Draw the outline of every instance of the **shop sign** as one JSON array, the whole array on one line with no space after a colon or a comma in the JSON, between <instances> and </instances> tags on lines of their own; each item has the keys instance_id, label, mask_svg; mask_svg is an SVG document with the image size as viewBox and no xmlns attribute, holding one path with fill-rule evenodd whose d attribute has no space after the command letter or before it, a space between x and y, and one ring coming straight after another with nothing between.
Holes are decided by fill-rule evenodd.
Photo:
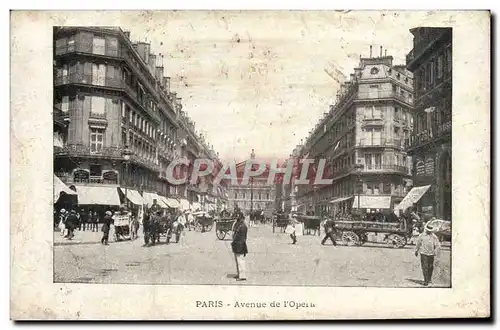
<instances>
[{"instance_id":1,"label":"shop sign","mask_svg":"<svg viewBox=\"0 0 500 330\"><path fill-rule=\"evenodd\" d=\"M423 160L418 160L416 163L416 175L419 176L425 176L425 164Z\"/></svg>"},{"instance_id":2,"label":"shop sign","mask_svg":"<svg viewBox=\"0 0 500 330\"><path fill-rule=\"evenodd\" d=\"M118 175L116 171L106 171L108 172L104 172L102 176L103 178L103 180L109 181L115 183L117 183L118 179Z\"/></svg>"},{"instance_id":3,"label":"shop sign","mask_svg":"<svg viewBox=\"0 0 500 330\"><path fill-rule=\"evenodd\" d=\"M433 157L427 157L425 163L425 175L428 176L434 176L434 170L435 166L434 159Z\"/></svg>"},{"instance_id":4,"label":"shop sign","mask_svg":"<svg viewBox=\"0 0 500 330\"><path fill-rule=\"evenodd\" d=\"M89 171L84 169L76 169L73 173L73 178L74 182L87 182L89 179L89 175L90 177Z\"/></svg>"}]
</instances>

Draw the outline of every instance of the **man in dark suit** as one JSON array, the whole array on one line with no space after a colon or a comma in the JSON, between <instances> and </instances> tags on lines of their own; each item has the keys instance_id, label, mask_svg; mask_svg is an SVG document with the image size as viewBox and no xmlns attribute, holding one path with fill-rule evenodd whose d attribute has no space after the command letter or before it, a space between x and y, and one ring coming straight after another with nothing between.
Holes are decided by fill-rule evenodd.
<instances>
[{"instance_id":1,"label":"man in dark suit","mask_svg":"<svg viewBox=\"0 0 500 330\"><path fill-rule=\"evenodd\" d=\"M247 227L244 221L244 218L241 213L240 213L235 224L233 232L232 250L235 256L236 265L237 269L236 281L246 281L246 276L245 257L248 252L246 243L247 235Z\"/></svg>"},{"instance_id":2,"label":"man in dark suit","mask_svg":"<svg viewBox=\"0 0 500 330\"><path fill-rule=\"evenodd\" d=\"M325 236L321 242L322 245L324 245L327 240L330 239L332 242L334 246L336 246L335 235L335 223L333 219L328 217L324 224Z\"/></svg>"}]
</instances>

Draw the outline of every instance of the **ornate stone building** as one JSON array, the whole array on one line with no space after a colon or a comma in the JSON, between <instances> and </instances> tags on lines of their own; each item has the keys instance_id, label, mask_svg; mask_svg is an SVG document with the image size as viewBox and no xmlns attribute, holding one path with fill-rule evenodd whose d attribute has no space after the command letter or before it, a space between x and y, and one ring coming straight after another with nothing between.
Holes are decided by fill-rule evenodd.
<instances>
[{"instance_id":1,"label":"ornate stone building","mask_svg":"<svg viewBox=\"0 0 500 330\"><path fill-rule=\"evenodd\" d=\"M123 190L128 193L127 198L133 203L138 203L136 196L141 195L151 203L147 196L161 196L159 203L171 203L165 196L188 197L186 187L172 186L166 179L166 168L174 158L187 154L195 157L201 151L207 153L206 146L194 132L194 127L182 109L181 99L170 88L170 78L164 76L163 61L151 51L150 44L143 42L131 42L130 33L117 28L87 27L54 27L54 173L68 184L80 190L79 202L86 204L116 205L124 202ZM190 154L193 148L197 151Z\"/></svg>"},{"instance_id":2,"label":"ornate stone building","mask_svg":"<svg viewBox=\"0 0 500 330\"><path fill-rule=\"evenodd\" d=\"M411 183L411 162L404 148L404 141L410 135L412 128L411 110L413 102L413 75L402 65L393 65L393 57L382 54L382 46L379 56L373 57L370 46L370 57L360 58L359 65L350 76L349 81L345 82L338 93L336 102L311 131L305 142L299 146L298 159L304 158L327 159L327 177L334 180L332 185L317 186L309 185L298 185L297 197L299 208L304 211L313 208L316 213L330 212L333 206L338 206L337 210L351 211L359 208L364 211L390 209L402 199Z\"/></svg>"},{"instance_id":3,"label":"ornate stone building","mask_svg":"<svg viewBox=\"0 0 500 330\"><path fill-rule=\"evenodd\" d=\"M415 74L415 97L413 114L414 130L407 140L407 151L413 158L414 165L413 178L415 186L431 185L430 189L422 198L418 204L421 211L445 219L451 220L451 212L452 198L451 194L452 152L452 68L452 28L418 27L410 30L414 37L412 50L407 56L407 69Z\"/></svg>"}]
</instances>

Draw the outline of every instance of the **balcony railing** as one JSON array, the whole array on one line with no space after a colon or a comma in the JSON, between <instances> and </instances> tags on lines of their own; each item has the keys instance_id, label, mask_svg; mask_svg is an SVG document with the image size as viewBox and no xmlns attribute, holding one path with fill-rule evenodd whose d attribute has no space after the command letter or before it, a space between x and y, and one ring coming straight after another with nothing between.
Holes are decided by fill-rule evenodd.
<instances>
[{"instance_id":1,"label":"balcony railing","mask_svg":"<svg viewBox=\"0 0 500 330\"><path fill-rule=\"evenodd\" d=\"M58 86L68 84L83 84L98 87L116 88L124 90L128 95L129 93L130 98L136 101L138 105L142 107L147 113L158 121L160 120L159 116L145 101L138 98L138 94L136 90L123 81L115 78L95 79L92 78L92 75L76 74L65 76L60 76L56 77L54 82L55 86Z\"/></svg>"},{"instance_id":2,"label":"balcony railing","mask_svg":"<svg viewBox=\"0 0 500 330\"><path fill-rule=\"evenodd\" d=\"M92 151L90 147L79 144L67 144L61 148L61 153L66 154L77 156L99 156L113 158L122 158L121 148L115 147L104 147L98 151Z\"/></svg>"},{"instance_id":3,"label":"balcony railing","mask_svg":"<svg viewBox=\"0 0 500 330\"><path fill-rule=\"evenodd\" d=\"M405 147L404 142L402 139L382 138L380 139L360 139L358 140L356 145L359 147L388 147L403 148Z\"/></svg>"},{"instance_id":4,"label":"balcony railing","mask_svg":"<svg viewBox=\"0 0 500 330\"><path fill-rule=\"evenodd\" d=\"M451 121L449 121L438 125L434 125L433 130L429 129L410 135L406 142L406 148L414 148L432 141L438 139L447 134L451 133L452 129L452 125Z\"/></svg>"},{"instance_id":5,"label":"balcony railing","mask_svg":"<svg viewBox=\"0 0 500 330\"><path fill-rule=\"evenodd\" d=\"M408 167L399 165L395 165L375 164L368 164L363 168L363 172L396 172L406 174L410 174Z\"/></svg>"},{"instance_id":6,"label":"balcony railing","mask_svg":"<svg viewBox=\"0 0 500 330\"><path fill-rule=\"evenodd\" d=\"M123 159L122 150L124 149L117 147L104 147L98 151L92 151L90 147L79 144L68 144L60 149L61 151L57 154L66 154L72 156L96 156L100 157L107 158ZM159 171L160 170L159 166L152 161L139 156L135 154L130 157L131 161L149 168L155 171Z\"/></svg>"},{"instance_id":7,"label":"balcony railing","mask_svg":"<svg viewBox=\"0 0 500 330\"><path fill-rule=\"evenodd\" d=\"M395 91L389 90L384 91L380 90L377 92L359 92L358 95L358 100L373 100L390 98L394 98L405 103L412 105L414 103L410 99L408 95L409 94L403 95Z\"/></svg>"}]
</instances>

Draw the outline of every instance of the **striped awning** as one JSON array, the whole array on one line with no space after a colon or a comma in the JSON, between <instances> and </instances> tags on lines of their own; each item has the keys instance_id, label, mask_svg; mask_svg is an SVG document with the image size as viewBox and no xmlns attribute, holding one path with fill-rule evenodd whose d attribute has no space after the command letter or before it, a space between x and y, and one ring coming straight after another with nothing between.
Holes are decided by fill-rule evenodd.
<instances>
[{"instance_id":1,"label":"striped awning","mask_svg":"<svg viewBox=\"0 0 500 330\"><path fill-rule=\"evenodd\" d=\"M74 185L77 191L78 197L78 204L83 205L106 205L117 206L121 205L117 187L103 186L92 186Z\"/></svg>"},{"instance_id":2,"label":"striped awning","mask_svg":"<svg viewBox=\"0 0 500 330\"><path fill-rule=\"evenodd\" d=\"M142 197L138 191L131 189L120 188L120 189L123 193L125 196L125 192L128 200L132 203L136 205L141 205L145 204L144 198Z\"/></svg>"}]
</instances>

